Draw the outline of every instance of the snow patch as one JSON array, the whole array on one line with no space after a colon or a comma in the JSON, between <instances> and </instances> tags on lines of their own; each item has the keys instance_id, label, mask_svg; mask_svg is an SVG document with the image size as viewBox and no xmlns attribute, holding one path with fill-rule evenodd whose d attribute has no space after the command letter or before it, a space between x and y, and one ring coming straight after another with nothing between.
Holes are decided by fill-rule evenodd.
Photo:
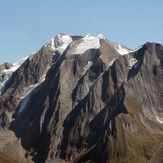
<instances>
[{"instance_id":1,"label":"snow patch","mask_svg":"<svg viewBox=\"0 0 163 163\"><path fill-rule=\"evenodd\" d=\"M61 42L64 44L69 44L73 41L71 37L68 35L60 35L59 40Z\"/></svg>"},{"instance_id":2,"label":"snow patch","mask_svg":"<svg viewBox=\"0 0 163 163\"><path fill-rule=\"evenodd\" d=\"M1 96L4 90L4 86L8 79L11 77L12 73L13 72L8 72L4 73L1 73L0 80L0 94Z\"/></svg>"},{"instance_id":3,"label":"snow patch","mask_svg":"<svg viewBox=\"0 0 163 163\"><path fill-rule=\"evenodd\" d=\"M135 58L133 58L129 60L129 63L130 67L131 67L137 63L139 61Z\"/></svg>"},{"instance_id":4,"label":"snow patch","mask_svg":"<svg viewBox=\"0 0 163 163\"><path fill-rule=\"evenodd\" d=\"M77 46L75 54L80 54L84 52L89 49L98 49L100 46L99 38L97 38L93 36L92 36L89 34L88 34L83 38L82 39L81 43Z\"/></svg>"},{"instance_id":5,"label":"snow patch","mask_svg":"<svg viewBox=\"0 0 163 163\"><path fill-rule=\"evenodd\" d=\"M62 44L56 48L56 52L57 50L58 52L61 56L69 44L73 41L71 37L68 35L64 35L58 34L56 38L57 40L58 38L58 41Z\"/></svg>"},{"instance_id":6,"label":"snow patch","mask_svg":"<svg viewBox=\"0 0 163 163\"><path fill-rule=\"evenodd\" d=\"M105 37L101 34L100 34L96 37L100 39L105 39Z\"/></svg>"},{"instance_id":7,"label":"snow patch","mask_svg":"<svg viewBox=\"0 0 163 163\"><path fill-rule=\"evenodd\" d=\"M73 41L71 37L69 35L65 35L59 34L57 36L53 38L45 44L45 47L47 47L51 48L54 52L57 51L61 56L69 44ZM55 53L54 54L55 56Z\"/></svg>"},{"instance_id":8,"label":"snow patch","mask_svg":"<svg viewBox=\"0 0 163 163\"><path fill-rule=\"evenodd\" d=\"M157 116L156 115L156 119L159 123L163 124L163 118L161 118Z\"/></svg>"},{"instance_id":9,"label":"snow patch","mask_svg":"<svg viewBox=\"0 0 163 163\"><path fill-rule=\"evenodd\" d=\"M58 52L61 56L69 44L65 44L61 46L60 46L57 48L56 49L57 53Z\"/></svg>"},{"instance_id":10,"label":"snow patch","mask_svg":"<svg viewBox=\"0 0 163 163\"><path fill-rule=\"evenodd\" d=\"M4 70L3 72L13 72L17 70L24 62L28 57L26 57L17 62L12 65L14 66L9 69Z\"/></svg>"},{"instance_id":11,"label":"snow patch","mask_svg":"<svg viewBox=\"0 0 163 163\"><path fill-rule=\"evenodd\" d=\"M23 99L21 102L18 112L19 115L23 110L24 112L24 109L26 108L26 104L27 105L32 93L38 90L35 89L35 88L42 83L45 79L45 76L47 75L43 75L40 79L40 81L38 83L30 85L28 88L25 89L28 89L28 92L22 97Z\"/></svg>"},{"instance_id":12,"label":"snow patch","mask_svg":"<svg viewBox=\"0 0 163 163\"><path fill-rule=\"evenodd\" d=\"M50 42L51 42L51 49L55 50L54 42L54 38L52 38Z\"/></svg>"},{"instance_id":13,"label":"snow patch","mask_svg":"<svg viewBox=\"0 0 163 163\"><path fill-rule=\"evenodd\" d=\"M29 93L22 101L19 108L18 113L19 115L25 108L25 107L27 104L30 98L31 93Z\"/></svg>"},{"instance_id":14,"label":"snow patch","mask_svg":"<svg viewBox=\"0 0 163 163\"><path fill-rule=\"evenodd\" d=\"M138 68L141 64L141 60L138 60L133 66L133 68Z\"/></svg>"},{"instance_id":15,"label":"snow patch","mask_svg":"<svg viewBox=\"0 0 163 163\"><path fill-rule=\"evenodd\" d=\"M137 60L136 58L133 58L129 59L128 63L129 61L129 69L133 68L137 68L140 67L142 60L141 59Z\"/></svg>"},{"instance_id":16,"label":"snow patch","mask_svg":"<svg viewBox=\"0 0 163 163\"><path fill-rule=\"evenodd\" d=\"M28 57L26 57L17 62L13 64L13 66L9 69L7 69L1 72L0 77L0 96L3 92L5 83L6 83L13 73L15 71L21 66Z\"/></svg>"},{"instance_id":17,"label":"snow patch","mask_svg":"<svg viewBox=\"0 0 163 163\"><path fill-rule=\"evenodd\" d=\"M109 67L112 66L114 62L117 58L114 58L113 60L108 63L108 64L107 71Z\"/></svg>"},{"instance_id":18,"label":"snow patch","mask_svg":"<svg viewBox=\"0 0 163 163\"><path fill-rule=\"evenodd\" d=\"M137 51L143 47L142 45L140 46L134 50L131 52L133 52Z\"/></svg>"},{"instance_id":19,"label":"snow patch","mask_svg":"<svg viewBox=\"0 0 163 163\"><path fill-rule=\"evenodd\" d=\"M133 51L131 50L129 50L118 44L118 48L116 48L116 51L122 55L125 55Z\"/></svg>"},{"instance_id":20,"label":"snow patch","mask_svg":"<svg viewBox=\"0 0 163 163\"><path fill-rule=\"evenodd\" d=\"M84 67L83 74L84 75L91 66L93 63L92 61L88 61L87 65Z\"/></svg>"}]
</instances>

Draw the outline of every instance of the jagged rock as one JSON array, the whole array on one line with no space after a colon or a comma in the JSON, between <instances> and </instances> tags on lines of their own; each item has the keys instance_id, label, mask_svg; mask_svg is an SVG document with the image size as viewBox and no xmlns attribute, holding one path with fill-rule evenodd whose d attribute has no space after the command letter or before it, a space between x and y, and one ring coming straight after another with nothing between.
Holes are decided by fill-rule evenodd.
<instances>
[{"instance_id":1,"label":"jagged rock","mask_svg":"<svg viewBox=\"0 0 163 163\"><path fill-rule=\"evenodd\" d=\"M100 35L97 39L89 34L84 37L75 36L71 37L63 34L59 34L40 49L40 51L27 58L19 68L15 71L5 84L3 93L0 98L0 122L1 130L5 132L14 132L13 141L10 142L10 146L3 144L1 151L12 155L12 157L19 161L21 159L27 162L45 163L56 162L68 162L73 163L90 162L99 163L112 162L118 163L131 162L140 163L156 161L163 159L161 155L162 149L161 145L163 140L162 113L163 95L163 49L162 45L154 43L147 43L135 51L131 51L123 46L114 45ZM15 145L16 139L21 141L21 145L17 142L17 149L22 150L20 157L16 156L16 152L6 152L8 148ZM120 55L115 47L122 48L131 53L124 55Z\"/></svg>"},{"instance_id":2,"label":"jagged rock","mask_svg":"<svg viewBox=\"0 0 163 163\"><path fill-rule=\"evenodd\" d=\"M0 66L0 72L1 72L6 69L10 69L12 66L12 64L11 64L7 62L1 65Z\"/></svg>"}]
</instances>

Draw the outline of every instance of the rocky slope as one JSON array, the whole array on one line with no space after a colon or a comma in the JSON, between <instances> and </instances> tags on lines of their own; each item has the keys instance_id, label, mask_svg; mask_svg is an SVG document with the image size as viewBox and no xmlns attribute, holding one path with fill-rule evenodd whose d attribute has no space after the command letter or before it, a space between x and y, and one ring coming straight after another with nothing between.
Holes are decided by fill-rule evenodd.
<instances>
[{"instance_id":1,"label":"rocky slope","mask_svg":"<svg viewBox=\"0 0 163 163\"><path fill-rule=\"evenodd\" d=\"M19 162L52 163L65 162L76 163L87 162L102 163L107 162L118 163L142 163L146 162L151 163L161 162L163 159L162 151L163 133L163 89L162 85L163 81L163 49L162 45L154 43L147 43L134 51L118 44L110 42L101 35L95 37L88 34L84 37L76 36L71 37L63 34L59 34L48 42L36 53L26 58L12 66L11 64L5 64L1 66L0 125L0 151L10 156Z\"/></svg>"}]
</instances>

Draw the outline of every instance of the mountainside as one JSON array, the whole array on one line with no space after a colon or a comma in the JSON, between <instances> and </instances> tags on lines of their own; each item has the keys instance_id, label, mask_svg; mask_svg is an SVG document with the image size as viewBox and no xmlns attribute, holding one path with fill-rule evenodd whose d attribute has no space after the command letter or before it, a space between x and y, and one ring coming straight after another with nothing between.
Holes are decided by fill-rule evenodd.
<instances>
[{"instance_id":1,"label":"mountainside","mask_svg":"<svg viewBox=\"0 0 163 163\"><path fill-rule=\"evenodd\" d=\"M163 162L163 85L163 46L155 43L147 43L133 51L126 47L113 42L109 41L101 35L95 37L89 34L83 37L79 36L70 36L63 34L59 34L48 42L37 52L21 60L14 64L4 63L0 67L0 151L21 163L57 163L61 162L78 163L84 162L105 163L146 163L158 163Z\"/></svg>"}]
</instances>

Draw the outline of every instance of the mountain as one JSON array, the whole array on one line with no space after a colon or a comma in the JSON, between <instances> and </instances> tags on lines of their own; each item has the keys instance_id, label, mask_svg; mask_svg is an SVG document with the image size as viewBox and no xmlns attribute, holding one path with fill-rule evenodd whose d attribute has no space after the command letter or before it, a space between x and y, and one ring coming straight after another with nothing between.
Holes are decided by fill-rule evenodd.
<instances>
[{"instance_id":1,"label":"mountain","mask_svg":"<svg viewBox=\"0 0 163 163\"><path fill-rule=\"evenodd\" d=\"M110 41L100 34L96 37L89 34L85 36L71 36L63 34L59 34L44 45L39 51L13 64L6 63L0 66L0 74L1 72L0 85L0 152L11 157L18 162L23 163L62 163L66 162L73 163L89 162L96 163L108 163L106 162L119 163L155 163L163 161L163 106L163 46L160 44L148 42L138 48L134 51L126 47Z\"/></svg>"}]
</instances>

